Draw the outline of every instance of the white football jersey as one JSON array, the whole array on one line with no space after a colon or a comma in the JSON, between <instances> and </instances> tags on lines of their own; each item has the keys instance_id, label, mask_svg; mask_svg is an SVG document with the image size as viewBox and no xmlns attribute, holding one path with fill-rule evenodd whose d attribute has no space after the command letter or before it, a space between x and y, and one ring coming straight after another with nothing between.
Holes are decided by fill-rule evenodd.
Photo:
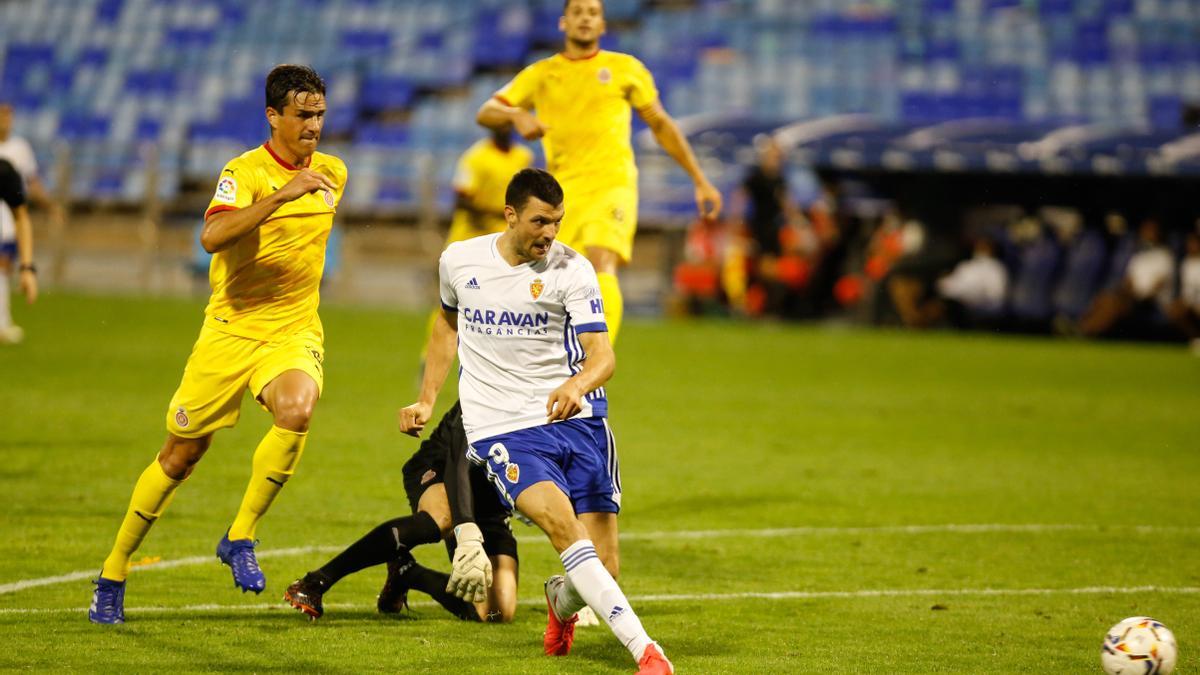
<instances>
[{"instance_id":1,"label":"white football jersey","mask_svg":"<svg viewBox=\"0 0 1200 675\"><path fill-rule=\"evenodd\" d=\"M38 168L35 155L29 143L23 138L16 136L11 136L0 144L0 159L8 160L27 183L33 178L37 176ZM0 200L0 242L7 242L15 240L15 219L8 205Z\"/></svg>"},{"instance_id":2,"label":"white football jersey","mask_svg":"<svg viewBox=\"0 0 1200 675\"><path fill-rule=\"evenodd\" d=\"M584 256L556 240L543 261L510 266L497 250L498 233L451 244L441 256L439 269L441 305L458 313L459 394L467 439L471 443L500 434L547 423L546 403L550 394L577 371L586 357L577 334L607 331L600 291L594 268ZM602 387L586 395L582 411L576 417L607 417L607 397Z\"/></svg>"}]
</instances>

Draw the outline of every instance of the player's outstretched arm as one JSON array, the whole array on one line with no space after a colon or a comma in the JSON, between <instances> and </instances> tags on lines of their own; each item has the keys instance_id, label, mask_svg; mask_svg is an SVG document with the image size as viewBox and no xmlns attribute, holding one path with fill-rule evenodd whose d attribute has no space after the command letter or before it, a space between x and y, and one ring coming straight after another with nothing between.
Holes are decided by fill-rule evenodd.
<instances>
[{"instance_id":1,"label":"player's outstretched arm","mask_svg":"<svg viewBox=\"0 0 1200 675\"><path fill-rule=\"evenodd\" d=\"M547 403L548 422L567 420L581 411L583 397L606 383L612 376L615 370L615 355L607 332L588 332L579 334L578 338L586 355L581 371L572 377L550 394Z\"/></svg>"},{"instance_id":2,"label":"player's outstretched arm","mask_svg":"<svg viewBox=\"0 0 1200 675\"><path fill-rule=\"evenodd\" d=\"M639 114L650 129L659 145L685 170L692 179L695 186L695 198L700 215L709 219L718 218L722 208L722 198L720 193L708 180L701 169L690 144L673 119L665 110L658 100L639 110Z\"/></svg>"},{"instance_id":3,"label":"player's outstretched arm","mask_svg":"<svg viewBox=\"0 0 1200 675\"><path fill-rule=\"evenodd\" d=\"M256 228L281 206L306 194L322 189L336 192L336 187L330 178L315 170L304 167L291 180L280 189L245 208L215 212L206 219L201 235L201 244L208 253L215 253L226 248Z\"/></svg>"},{"instance_id":4,"label":"player's outstretched arm","mask_svg":"<svg viewBox=\"0 0 1200 675\"><path fill-rule=\"evenodd\" d=\"M477 114L477 123L489 129L502 131L511 125L519 135L530 142L541 138L549 128L545 125L531 112L523 108L508 105L497 98L493 97L482 105Z\"/></svg>"},{"instance_id":5,"label":"player's outstretched arm","mask_svg":"<svg viewBox=\"0 0 1200 675\"><path fill-rule=\"evenodd\" d=\"M457 343L457 311L443 308L435 320L426 355L426 361L421 390L417 402L400 409L398 413L399 428L401 432L417 437L432 417L432 410L456 355Z\"/></svg>"}]
</instances>

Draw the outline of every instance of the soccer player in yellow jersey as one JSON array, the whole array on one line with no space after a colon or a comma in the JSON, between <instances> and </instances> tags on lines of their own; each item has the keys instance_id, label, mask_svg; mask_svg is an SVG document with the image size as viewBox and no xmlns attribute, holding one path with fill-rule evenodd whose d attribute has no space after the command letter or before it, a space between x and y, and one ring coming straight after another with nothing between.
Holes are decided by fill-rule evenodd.
<instances>
[{"instance_id":1,"label":"soccer player in yellow jersey","mask_svg":"<svg viewBox=\"0 0 1200 675\"><path fill-rule=\"evenodd\" d=\"M461 156L456 166L453 182L456 199L455 209L446 245L481 235L501 232L508 226L504 217L504 198L508 183L516 173L532 165L533 153L527 146L513 143L510 129L493 130L489 138L477 141Z\"/></svg>"},{"instance_id":2,"label":"soccer player in yellow jersey","mask_svg":"<svg viewBox=\"0 0 1200 675\"><path fill-rule=\"evenodd\" d=\"M477 122L491 129L512 127L527 140L542 139L549 170L564 188L566 213L558 239L587 256L598 273L610 338L615 341L624 309L616 274L619 267L630 261L637 214L637 171L630 139L631 108L639 113L662 148L693 178L697 207L704 218L716 218L722 203L720 192L705 177L684 135L663 108L650 72L633 56L599 49L599 39L606 32L602 0L566 0L559 26L565 35L564 51L526 67L478 111Z\"/></svg>"},{"instance_id":3,"label":"soccer player in yellow jersey","mask_svg":"<svg viewBox=\"0 0 1200 675\"><path fill-rule=\"evenodd\" d=\"M256 525L294 471L303 451L312 413L323 387L323 329L317 313L326 242L348 177L343 161L317 151L326 109L324 81L310 67L280 64L266 79L266 117L271 129L270 141L231 160L221 172L200 238L205 249L214 254L210 270L212 292L202 329L166 414L168 437L156 460L140 475L111 553L104 562L88 617L93 623L124 623L124 589L132 555L210 445L214 431L235 425L245 389L273 416L273 425L254 452L250 482L233 523L217 547L217 557L231 568L236 588L260 593L266 585L254 553Z\"/></svg>"}]
</instances>

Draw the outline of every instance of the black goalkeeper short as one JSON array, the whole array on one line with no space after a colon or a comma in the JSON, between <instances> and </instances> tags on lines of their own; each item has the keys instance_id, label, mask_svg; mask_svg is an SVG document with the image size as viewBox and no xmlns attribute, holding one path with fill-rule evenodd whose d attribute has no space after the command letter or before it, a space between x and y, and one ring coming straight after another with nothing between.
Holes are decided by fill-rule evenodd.
<instances>
[{"instance_id":1,"label":"black goalkeeper short","mask_svg":"<svg viewBox=\"0 0 1200 675\"><path fill-rule=\"evenodd\" d=\"M403 466L402 473L406 494L413 512L417 511L420 498L430 486L443 483L447 456L452 450L459 453L460 461L470 461L465 458L467 443L462 424L461 409L457 402L443 417L429 438L424 440L417 451ZM489 483L483 467L471 465L469 474L474 502L475 521L484 536L484 548L489 556L504 555L517 559L517 543L509 525L509 513Z\"/></svg>"}]
</instances>

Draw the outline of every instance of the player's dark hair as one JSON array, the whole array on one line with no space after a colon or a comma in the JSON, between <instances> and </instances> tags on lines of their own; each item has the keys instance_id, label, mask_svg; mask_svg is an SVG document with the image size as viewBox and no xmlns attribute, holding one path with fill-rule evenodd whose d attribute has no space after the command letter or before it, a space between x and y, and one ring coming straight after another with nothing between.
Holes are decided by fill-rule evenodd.
<instances>
[{"instance_id":1,"label":"player's dark hair","mask_svg":"<svg viewBox=\"0 0 1200 675\"><path fill-rule=\"evenodd\" d=\"M563 7L563 14L565 15L570 5L573 0L564 0ZM604 8L604 4L603 0L600 0L601 7L603 12Z\"/></svg>"},{"instance_id":2,"label":"player's dark hair","mask_svg":"<svg viewBox=\"0 0 1200 675\"><path fill-rule=\"evenodd\" d=\"M519 212L523 209L530 197L535 197L554 207L562 204L564 196L563 190L557 180L549 172L535 168L526 168L515 174L508 185L505 196L506 204Z\"/></svg>"},{"instance_id":3,"label":"player's dark hair","mask_svg":"<svg viewBox=\"0 0 1200 675\"><path fill-rule=\"evenodd\" d=\"M273 68L267 76L265 88L265 105L281 113L289 100L289 94L298 94L302 92L324 95L326 90L324 81L311 67L291 64L281 64Z\"/></svg>"}]
</instances>

